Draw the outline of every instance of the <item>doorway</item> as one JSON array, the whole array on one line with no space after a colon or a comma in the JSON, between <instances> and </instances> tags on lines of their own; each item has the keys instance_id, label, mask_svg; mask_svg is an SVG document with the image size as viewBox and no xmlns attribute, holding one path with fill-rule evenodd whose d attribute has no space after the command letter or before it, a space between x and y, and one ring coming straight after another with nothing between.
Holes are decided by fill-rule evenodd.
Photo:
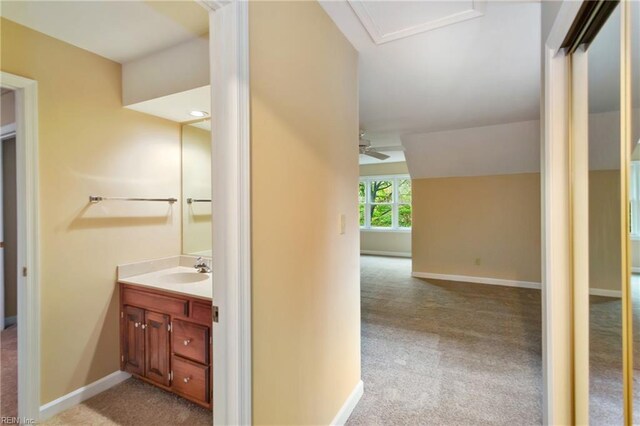
<instances>
[{"instance_id":1,"label":"doorway","mask_svg":"<svg viewBox=\"0 0 640 426\"><path fill-rule=\"evenodd\" d=\"M0 136L2 143L2 169L3 185L2 204L7 204L10 211L2 210L8 221L1 229L11 246L8 258L6 243L0 261L5 264L3 269L4 283L14 279L16 289L13 293L4 287L2 293L2 330L14 320L8 314L15 310L15 321L19 326L12 329L14 334L8 336L9 348L16 360L13 364L13 383L7 383L15 396L8 414L25 419L38 419L40 390L40 350L39 341L40 305L38 269L38 222L37 217L38 201L37 136L38 132L37 105L37 83L33 80L0 71L0 85L2 93L13 94L13 108L3 109ZM4 304L6 294L11 299L15 298L15 308ZM10 115L11 119L4 122Z\"/></svg>"}]
</instances>

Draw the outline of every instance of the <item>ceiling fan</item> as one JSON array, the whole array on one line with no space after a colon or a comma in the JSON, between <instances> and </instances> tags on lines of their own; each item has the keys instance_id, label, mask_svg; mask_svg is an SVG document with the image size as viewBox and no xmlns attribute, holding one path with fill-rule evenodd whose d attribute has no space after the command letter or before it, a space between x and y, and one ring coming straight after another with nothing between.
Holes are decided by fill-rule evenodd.
<instances>
[{"instance_id":1,"label":"ceiling fan","mask_svg":"<svg viewBox=\"0 0 640 426\"><path fill-rule=\"evenodd\" d=\"M359 136L359 150L360 154L366 155L380 160L385 160L390 157L389 155L379 152L375 148L371 147L371 143L368 139L364 139L365 133L362 129Z\"/></svg>"}]
</instances>

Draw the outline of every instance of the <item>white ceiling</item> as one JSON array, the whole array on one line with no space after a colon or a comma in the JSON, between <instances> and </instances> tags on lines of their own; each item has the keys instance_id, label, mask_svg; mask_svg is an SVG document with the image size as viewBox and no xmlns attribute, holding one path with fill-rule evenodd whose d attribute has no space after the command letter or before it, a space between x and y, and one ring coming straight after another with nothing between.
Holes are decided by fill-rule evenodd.
<instances>
[{"instance_id":1,"label":"white ceiling","mask_svg":"<svg viewBox=\"0 0 640 426\"><path fill-rule=\"evenodd\" d=\"M482 16L434 29L382 44L376 44L348 1L328 1L320 3L360 54L359 67L360 117L361 125L374 143L375 135L401 135L538 119L539 113L540 67L540 4L536 2L508 1L493 1L487 3ZM420 12L413 2L364 2L369 7L379 11L371 16L385 31L400 31L400 23L410 26L420 25L413 15L418 15L423 21L445 19L447 11L453 14L469 6L467 2L419 2Z\"/></svg>"},{"instance_id":2,"label":"white ceiling","mask_svg":"<svg viewBox=\"0 0 640 426\"><path fill-rule=\"evenodd\" d=\"M485 0L453 1L374 1L348 0L352 8L375 43L379 44L407 37L416 34L478 17L483 15L485 4Z\"/></svg>"},{"instance_id":3,"label":"white ceiling","mask_svg":"<svg viewBox=\"0 0 640 426\"><path fill-rule=\"evenodd\" d=\"M321 2L323 7L359 53L360 127L365 129L372 146L403 145L412 175L425 175L424 167L435 167L433 173L441 174L446 162L438 164L438 157L426 152L417 140L426 142L428 133L534 120L539 118L540 80L540 4L536 2L510 1L422 1L418 2L342 0ZM492 153L477 144L472 148L476 161ZM516 148L533 155L534 148L520 145ZM445 144L436 150L445 157L449 148ZM524 160L528 168L536 160ZM460 152L458 146L450 153ZM409 144L410 135L416 135ZM522 139L531 140L531 134Z\"/></svg>"},{"instance_id":4,"label":"white ceiling","mask_svg":"<svg viewBox=\"0 0 640 426\"><path fill-rule=\"evenodd\" d=\"M210 114L211 104L211 87L208 85L202 87L177 93L126 106L127 108L179 122L185 122L194 120L196 118L188 114L192 111L204 111Z\"/></svg>"},{"instance_id":5,"label":"white ceiling","mask_svg":"<svg viewBox=\"0 0 640 426\"><path fill-rule=\"evenodd\" d=\"M43 33L117 62L123 63L149 54L208 32L208 12L193 0L171 1L148 1L134 0L126 1L104 0L102 1L2 1L0 12L3 17Z\"/></svg>"}]
</instances>

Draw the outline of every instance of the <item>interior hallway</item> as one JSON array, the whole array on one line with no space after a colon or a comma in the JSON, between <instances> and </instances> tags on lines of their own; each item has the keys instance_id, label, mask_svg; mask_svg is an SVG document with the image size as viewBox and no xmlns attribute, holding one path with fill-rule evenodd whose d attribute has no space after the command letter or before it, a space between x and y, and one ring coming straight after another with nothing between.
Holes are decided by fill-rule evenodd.
<instances>
[{"instance_id":1,"label":"interior hallway","mask_svg":"<svg viewBox=\"0 0 640 426\"><path fill-rule=\"evenodd\" d=\"M17 417L17 326L13 325L0 332L0 417Z\"/></svg>"}]
</instances>

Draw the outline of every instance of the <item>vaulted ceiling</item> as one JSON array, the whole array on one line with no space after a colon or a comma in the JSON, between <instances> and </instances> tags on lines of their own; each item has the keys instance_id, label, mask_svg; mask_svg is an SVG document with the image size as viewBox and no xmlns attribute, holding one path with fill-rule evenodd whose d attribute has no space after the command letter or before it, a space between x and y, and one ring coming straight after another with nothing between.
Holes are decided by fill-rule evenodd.
<instances>
[{"instance_id":1,"label":"vaulted ceiling","mask_svg":"<svg viewBox=\"0 0 640 426\"><path fill-rule=\"evenodd\" d=\"M540 65L540 3L499 1L483 3L468 1L443 2L359 1L324 1L322 5L360 54L360 100L361 124L368 132L400 134L457 129L485 125L537 119L539 115ZM366 24L386 34L404 34L401 38L378 44L367 30ZM360 19L361 9L368 11L369 21ZM415 33L415 29L421 26L428 30Z\"/></svg>"},{"instance_id":2,"label":"vaulted ceiling","mask_svg":"<svg viewBox=\"0 0 640 426\"><path fill-rule=\"evenodd\" d=\"M398 145L409 135L533 120L539 119L540 99L540 4L536 2L510 1L424 1L420 2L343 0L320 2L327 13L359 52L360 122L373 146Z\"/></svg>"}]
</instances>

